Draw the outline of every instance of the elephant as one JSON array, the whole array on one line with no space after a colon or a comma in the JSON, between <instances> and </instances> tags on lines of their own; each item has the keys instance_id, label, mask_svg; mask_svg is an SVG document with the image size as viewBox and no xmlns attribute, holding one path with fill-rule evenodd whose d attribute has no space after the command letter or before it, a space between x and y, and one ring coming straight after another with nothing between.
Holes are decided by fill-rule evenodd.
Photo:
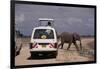
<instances>
[{"instance_id":1,"label":"elephant","mask_svg":"<svg viewBox=\"0 0 100 69\"><path fill-rule=\"evenodd\" d=\"M64 43L69 43L67 50L69 50L70 47L72 43L74 44L78 52L79 50L79 48L76 42L77 40L80 41L80 50L82 50L82 45L80 35L75 32L74 33L66 32L62 32L64 33L60 33L62 34L58 37L61 38L61 42L58 46L58 49L60 45L62 50Z\"/></svg>"}]
</instances>

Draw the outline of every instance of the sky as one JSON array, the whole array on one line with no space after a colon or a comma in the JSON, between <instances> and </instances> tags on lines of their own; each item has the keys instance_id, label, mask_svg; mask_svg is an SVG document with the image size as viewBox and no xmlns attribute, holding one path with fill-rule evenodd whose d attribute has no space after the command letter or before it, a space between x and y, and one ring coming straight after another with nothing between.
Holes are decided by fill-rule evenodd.
<instances>
[{"instance_id":1,"label":"sky","mask_svg":"<svg viewBox=\"0 0 100 69\"><path fill-rule=\"evenodd\" d=\"M16 4L15 7L15 29L20 31L23 34L27 36L30 36L32 32L32 30L33 28L38 26L39 24L38 18L50 18L54 19L54 27L57 31L59 35L60 34L63 32L76 32L80 34L81 35L94 35L94 21L95 23L94 18L94 8L90 8L76 7L72 7L56 6L40 5L24 4Z\"/></svg>"}]
</instances>

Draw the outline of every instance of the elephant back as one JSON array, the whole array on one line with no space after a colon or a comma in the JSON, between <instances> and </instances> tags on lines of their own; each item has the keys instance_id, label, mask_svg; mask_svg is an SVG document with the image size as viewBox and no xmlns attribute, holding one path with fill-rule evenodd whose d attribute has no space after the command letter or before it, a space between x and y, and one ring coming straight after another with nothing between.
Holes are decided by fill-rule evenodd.
<instances>
[{"instance_id":1,"label":"elephant back","mask_svg":"<svg viewBox=\"0 0 100 69\"><path fill-rule=\"evenodd\" d=\"M72 33L67 32L63 32L61 35L61 41L65 42L69 42L73 40L73 38Z\"/></svg>"}]
</instances>

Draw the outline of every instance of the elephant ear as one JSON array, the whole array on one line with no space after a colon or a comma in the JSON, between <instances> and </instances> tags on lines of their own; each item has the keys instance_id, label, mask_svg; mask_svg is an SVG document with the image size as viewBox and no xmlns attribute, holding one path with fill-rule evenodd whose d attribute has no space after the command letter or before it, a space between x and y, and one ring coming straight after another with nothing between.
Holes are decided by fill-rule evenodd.
<instances>
[{"instance_id":1,"label":"elephant ear","mask_svg":"<svg viewBox=\"0 0 100 69\"><path fill-rule=\"evenodd\" d=\"M73 32L73 36L75 40L80 40L80 35L75 32L74 34Z\"/></svg>"}]
</instances>

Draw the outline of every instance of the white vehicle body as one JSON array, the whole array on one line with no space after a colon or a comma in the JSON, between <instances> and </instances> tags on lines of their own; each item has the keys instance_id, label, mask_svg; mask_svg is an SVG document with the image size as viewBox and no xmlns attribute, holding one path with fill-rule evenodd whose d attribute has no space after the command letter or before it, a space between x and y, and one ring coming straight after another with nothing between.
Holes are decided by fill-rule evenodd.
<instances>
[{"instance_id":1,"label":"white vehicle body","mask_svg":"<svg viewBox=\"0 0 100 69\"><path fill-rule=\"evenodd\" d=\"M57 43L57 37L55 29L49 26L45 27L38 27L34 28L32 34L31 39L31 43L37 43L37 45L39 47L37 48L32 48L31 51L57 51L57 48L53 48L55 47L50 48L50 43L53 44ZM35 30L37 30L38 29L49 29L53 31L54 37L53 39L34 39L34 34ZM48 43L44 49L44 46L43 48L41 44L43 43ZM40 44L38 44L38 43L42 43Z\"/></svg>"},{"instance_id":2,"label":"white vehicle body","mask_svg":"<svg viewBox=\"0 0 100 69\"><path fill-rule=\"evenodd\" d=\"M53 24L53 19L41 18L39 18L40 23L42 23L42 21L43 21L47 22L45 21L49 22L49 25L51 22L51 25L50 25L35 27L32 32L30 44L30 50L31 56L34 56L35 54L35 56L39 54L39 57L42 53L42 55L45 54L43 55L53 54L54 57L56 57L57 53L57 34L54 28L52 26L51 28L52 22Z\"/></svg>"}]
</instances>

